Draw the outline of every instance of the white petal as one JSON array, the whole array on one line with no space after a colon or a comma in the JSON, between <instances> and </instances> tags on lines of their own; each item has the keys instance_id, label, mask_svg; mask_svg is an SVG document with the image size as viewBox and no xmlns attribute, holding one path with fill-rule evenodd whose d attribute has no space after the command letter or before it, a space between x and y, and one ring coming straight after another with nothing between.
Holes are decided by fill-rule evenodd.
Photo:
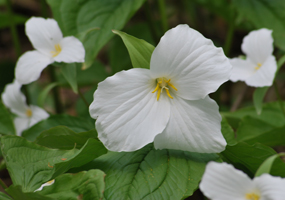
<instances>
[{"instance_id":1,"label":"white petal","mask_svg":"<svg viewBox=\"0 0 285 200\"><path fill-rule=\"evenodd\" d=\"M21 56L17 62L15 72L15 76L18 82L22 84L27 84L32 82L38 79L43 69L53 62L53 59L50 58L44 55L37 51L28 51Z\"/></svg>"},{"instance_id":2,"label":"white petal","mask_svg":"<svg viewBox=\"0 0 285 200\"><path fill-rule=\"evenodd\" d=\"M247 85L255 87L259 87L270 86L272 85L276 70L277 70L277 65L275 57L271 55L272 56L269 56L258 70L256 70L256 72L245 81Z\"/></svg>"},{"instance_id":3,"label":"white petal","mask_svg":"<svg viewBox=\"0 0 285 200\"><path fill-rule=\"evenodd\" d=\"M14 118L14 124L16 131L17 135L20 136L24 130L28 129L29 127L30 122L30 118L26 117L18 117Z\"/></svg>"},{"instance_id":4,"label":"white petal","mask_svg":"<svg viewBox=\"0 0 285 200\"><path fill-rule=\"evenodd\" d=\"M279 177L274 177L268 174L264 174L259 177L254 178L253 182L255 183L257 188L260 190L261 194L261 199L259 200L284 200L285 194L285 181L284 177L283 179Z\"/></svg>"},{"instance_id":5,"label":"white petal","mask_svg":"<svg viewBox=\"0 0 285 200\"><path fill-rule=\"evenodd\" d=\"M2 100L5 106L10 109L13 113L19 116L25 117L27 115L25 114L28 107L26 103L26 99L24 95L20 90L21 86L15 79L14 82L10 84L7 84L2 95Z\"/></svg>"},{"instance_id":6,"label":"white petal","mask_svg":"<svg viewBox=\"0 0 285 200\"><path fill-rule=\"evenodd\" d=\"M169 107L169 98L163 92L158 102L155 93L152 93L156 86L156 81L150 77L150 71L146 69L139 69L137 68L126 71L122 71L107 79L99 84L97 89L94 94L94 100L90 106L90 115L94 118L98 118L96 122L96 126L99 138L108 149L112 151L134 151L141 148L147 144L153 141L154 137L163 131L169 119L170 108Z\"/></svg>"},{"instance_id":7,"label":"white petal","mask_svg":"<svg viewBox=\"0 0 285 200\"><path fill-rule=\"evenodd\" d=\"M72 36L68 37L65 37L60 43L61 49L62 49L58 56L54 57L54 60L58 62L72 63L75 62L84 62L85 52L85 50L81 42L76 38Z\"/></svg>"},{"instance_id":8,"label":"white petal","mask_svg":"<svg viewBox=\"0 0 285 200\"><path fill-rule=\"evenodd\" d=\"M233 69L231 73L230 80L234 82L239 81L237 80L244 81L251 76L256 72L254 68L255 66L250 62L249 61L238 58L232 58L234 59L230 59L230 62L233 67Z\"/></svg>"},{"instance_id":9,"label":"white petal","mask_svg":"<svg viewBox=\"0 0 285 200\"><path fill-rule=\"evenodd\" d=\"M49 117L49 114L43 109L39 107L34 105L30 105L30 108L32 112L31 120L29 125L30 127L39 122L40 121L41 121Z\"/></svg>"},{"instance_id":10,"label":"white petal","mask_svg":"<svg viewBox=\"0 0 285 200\"><path fill-rule=\"evenodd\" d=\"M46 56L50 57L52 56L51 51L53 51L55 45L60 43L62 39L63 38L62 33L57 23L54 19L46 19L38 17L33 17L27 21L26 24L26 33L35 49L36 49Z\"/></svg>"},{"instance_id":11,"label":"white petal","mask_svg":"<svg viewBox=\"0 0 285 200\"><path fill-rule=\"evenodd\" d=\"M188 151L192 152L207 153L216 153L225 150L226 142L221 132L221 117L219 113L218 106L215 101L211 99L207 96L205 99L197 100L185 100L179 97L175 97L170 100L171 107L170 108L170 118L168 123L164 131L160 134L156 136L154 142L155 148L160 149L174 149Z\"/></svg>"},{"instance_id":12,"label":"white petal","mask_svg":"<svg viewBox=\"0 0 285 200\"><path fill-rule=\"evenodd\" d=\"M212 200L245 200L245 195L247 190L253 187L253 184L249 177L246 174L239 170L236 170L233 166L226 163L221 163L209 162L206 167L206 169L201 181L200 185L200 189L203 193L206 196Z\"/></svg>"},{"instance_id":13,"label":"white petal","mask_svg":"<svg viewBox=\"0 0 285 200\"><path fill-rule=\"evenodd\" d=\"M37 189L33 192L40 191L44 188L42 187L44 187L52 185L55 181L54 179L52 180L47 182L41 185L40 188Z\"/></svg>"},{"instance_id":14,"label":"white petal","mask_svg":"<svg viewBox=\"0 0 285 200\"><path fill-rule=\"evenodd\" d=\"M273 51L273 44L272 31L264 28L255 31L251 31L246 37L244 37L242 45L242 50L247 56L249 58L255 63L263 63L268 57L268 56L272 55Z\"/></svg>"},{"instance_id":15,"label":"white petal","mask_svg":"<svg viewBox=\"0 0 285 200\"><path fill-rule=\"evenodd\" d=\"M171 82L178 90L176 94L185 99L191 100L195 100L203 98L210 93L216 91L220 85L229 79L231 68L232 68L227 57L224 54L222 49L215 47L212 41L206 38L194 29L188 27L188 25L178 25L178 26L166 32L152 54L150 68L152 77L155 78L164 77L172 80Z\"/></svg>"}]
</instances>

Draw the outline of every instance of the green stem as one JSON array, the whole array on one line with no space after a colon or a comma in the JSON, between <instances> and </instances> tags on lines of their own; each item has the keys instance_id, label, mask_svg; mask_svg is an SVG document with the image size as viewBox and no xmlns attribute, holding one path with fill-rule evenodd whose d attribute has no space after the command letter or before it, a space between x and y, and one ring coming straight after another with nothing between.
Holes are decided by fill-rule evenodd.
<instances>
[{"instance_id":1,"label":"green stem","mask_svg":"<svg viewBox=\"0 0 285 200\"><path fill-rule=\"evenodd\" d=\"M277 96L280 107L285 118L285 109L284 108L282 99L280 94L278 88L276 81L273 82L273 83L276 95Z\"/></svg>"},{"instance_id":2,"label":"green stem","mask_svg":"<svg viewBox=\"0 0 285 200\"><path fill-rule=\"evenodd\" d=\"M231 23L230 23L226 38L226 40L223 50L224 48L224 52L227 57L229 55L232 43L232 39L234 34L235 26L234 22L233 22Z\"/></svg>"},{"instance_id":3,"label":"green stem","mask_svg":"<svg viewBox=\"0 0 285 200\"><path fill-rule=\"evenodd\" d=\"M48 12L47 5L45 0L41 0L41 12L43 17L46 18L48 17Z\"/></svg>"},{"instance_id":4,"label":"green stem","mask_svg":"<svg viewBox=\"0 0 285 200\"><path fill-rule=\"evenodd\" d=\"M165 33L168 29L167 16L165 6L165 1L163 0L158 0L159 11L160 13L162 25L163 30Z\"/></svg>"},{"instance_id":5,"label":"green stem","mask_svg":"<svg viewBox=\"0 0 285 200\"><path fill-rule=\"evenodd\" d=\"M284 55L280 58L279 59L277 62L277 69L275 75L276 78L276 75L285 62L285 55Z\"/></svg>"},{"instance_id":6,"label":"green stem","mask_svg":"<svg viewBox=\"0 0 285 200\"><path fill-rule=\"evenodd\" d=\"M7 189L8 187L1 178L0 180L0 185L1 185L3 189Z\"/></svg>"},{"instance_id":7,"label":"green stem","mask_svg":"<svg viewBox=\"0 0 285 200\"><path fill-rule=\"evenodd\" d=\"M59 93L59 87L57 86L55 86L52 90L54 102L56 113L58 113L58 114L63 112L63 106L61 104ZM49 71L51 82L56 82L56 76L54 66L50 65L49 67Z\"/></svg>"},{"instance_id":8,"label":"green stem","mask_svg":"<svg viewBox=\"0 0 285 200\"><path fill-rule=\"evenodd\" d=\"M80 96L87 107L89 110L89 104L84 96L80 90L79 88L78 92L79 96Z\"/></svg>"},{"instance_id":9,"label":"green stem","mask_svg":"<svg viewBox=\"0 0 285 200\"><path fill-rule=\"evenodd\" d=\"M144 3L144 10L146 15L147 21L147 23L150 29L151 35L153 39L156 44L159 42L159 38L156 30L156 25L155 27L154 21L152 17L151 10L150 11L151 5L150 7L149 1L146 1L145 5Z\"/></svg>"}]
</instances>

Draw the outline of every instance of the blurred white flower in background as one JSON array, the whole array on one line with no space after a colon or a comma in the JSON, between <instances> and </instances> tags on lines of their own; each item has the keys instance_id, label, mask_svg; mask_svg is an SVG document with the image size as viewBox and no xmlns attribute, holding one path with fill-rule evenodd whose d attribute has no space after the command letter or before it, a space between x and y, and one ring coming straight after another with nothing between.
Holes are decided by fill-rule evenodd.
<instances>
[{"instance_id":1,"label":"blurred white flower in background","mask_svg":"<svg viewBox=\"0 0 285 200\"><path fill-rule=\"evenodd\" d=\"M26 33L33 46L36 50L27 52L22 55L17 62L15 72L15 76L18 82L22 84L27 84L36 80L40 77L42 70L50 64L56 61L57 62L73 63L76 62L84 62L85 50L81 42L76 38L72 36L67 37L63 37L62 33L57 23L54 19L46 19L37 17L33 17L26 22Z\"/></svg>"},{"instance_id":2,"label":"blurred white flower in background","mask_svg":"<svg viewBox=\"0 0 285 200\"><path fill-rule=\"evenodd\" d=\"M284 200L285 196L285 179L278 177L274 177L268 174L264 174L251 180L245 173L241 171L236 169L230 164L224 163L209 162L206 167L206 169L201 181L200 185L200 189L205 196L213 200Z\"/></svg>"},{"instance_id":3,"label":"blurred white flower in background","mask_svg":"<svg viewBox=\"0 0 285 200\"><path fill-rule=\"evenodd\" d=\"M7 84L2 95L2 100L5 106L11 110L11 112L15 114L16 116L14 119L14 124L16 131L17 135L21 135L22 131L32 126L38 122L45 119L49 117L49 114L43 109L39 107L34 105L29 105L29 107L26 103L26 99L24 95L21 91L21 84L19 84L15 79L14 82L10 84Z\"/></svg>"},{"instance_id":4,"label":"blurred white flower in background","mask_svg":"<svg viewBox=\"0 0 285 200\"><path fill-rule=\"evenodd\" d=\"M225 149L226 142L221 132L221 118L216 102L209 98L208 94L217 90L220 85L229 79L231 68L229 61L224 54L222 48L216 48L211 40L207 39L197 31L190 28L186 25L179 25L176 27L166 32L155 49L152 55L149 69L136 68L125 71L119 72L100 83L94 94L94 100L90 106L90 115L96 119L96 127L99 138L108 149L112 151L134 151L139 149L149 143L154 142L155 149L176 149L194 152L207 153L220 152Z\"/></svg>"},{"instance_id":5,"label":"blurred white flower in background","mask_svg":"<svg viewBox=\"0 0 285 200\"><path fill-rule=\"evenodd\" d=\"M53 180L51 180L41 185L40 188L37 189L33 192L40 191L44 188L43 187L49 186L53 184L54 184L55 180L54 178Z\"/></svg>"},{"instance_id":6,"label":"blurred white flower in background","mask_svg":"<svg viewBox=\"0 0 285 200\"><path fill-rule=\"evenodd\" d=\"M277 69L276 59L273 55L273 44L272 31L264 28L262 29L250 32L243 40L242 46L242 50L246 55L246 61L240 58L236 58L230 59L230 61L233 67L232 73L230 79L231 81L235 82L239 80L244 81L248 86L258 87L271 86Z\"/></svg>"}]
</instances>

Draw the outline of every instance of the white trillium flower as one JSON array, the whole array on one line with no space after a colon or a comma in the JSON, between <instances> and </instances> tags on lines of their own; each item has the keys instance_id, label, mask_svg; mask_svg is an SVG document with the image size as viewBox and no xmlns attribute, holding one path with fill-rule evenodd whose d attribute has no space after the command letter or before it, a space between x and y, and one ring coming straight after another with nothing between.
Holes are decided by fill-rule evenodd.
<instances>
[{"instance_id":1,"label":"white trillium flower","mask_svg":"<svg viewBox=\"0 0 285 200\"><path fill-rule=\"evenodd\" d=\"M45 119L49 117L49 115L46 111L41 108L37 106L33 105L28 106L26 103L26 99L24 95L20 90L21 86L15 79L14 82L10 84L6 85L4 92L2 94L2 100L5 106L11 110L15 115L17 115L14 119L14 123L17 135L21 135L22 131L32 126L40 121Z\"/></svg>"},{"instance_id":2,"label":"white trillium flower","mask_svg":"<svg viewBox=\"0 0 285 200\"><path fill-rule=\"evenodd\" d=\"M285 179L278 177L274 177L268 174L264 174L251 180L246 174L239 170L235 169L232 165L225 163L221 163L209 162L206 167L206 169L200 184L200 188L204 195L209 198L213 200L284 200L285 196Z\"/></svg>"},{"instance_id":3,"label":"white trillium flower","mask_svg":"<svg viewBox=\"0 0 285 200\"><path fill-rule=\"evenodd\" d=\"M72 36L67 37L63 37L62 33L57 23L54 19L46 19L37 17L33 17L26 22L26 33L33 46L37 50L25 52L19 59L16 65L15 74L16 79L22 84L27 84L36 80L40 77L42 70L50 64L56 61L57 62L73 63L76 62L84 62L85 50L81 42L76 38Z\"/></svg>"},{"instance_id":4,"label":"white trillium flower","mask_svg":"<svg viewBox=\"0 0 285 200\"><path fill-rule=\"evenodd\" d=\"M216 102L209 98L208 94L215 91L221 84L228 80L230 74L231 66L222 49L214 46L211 40L205 38L198 32L190 28L186 25L180 25L165 33L152 55L150 65L150 69L134 68L126 71L119 72L100 83L94 94L94 100L90 106L89 110L92 117L96 119L96 126L99 138L108 149L112 151L134 151L141 148L147 144L153 142L156 149L175 149L188 151L205 153L220 152L224 150L226 142L221 133L221 119Z\"/></svg>"},{"instance_id":5,"label":"white trillium flower","mask_svg":"<svg viewBox=\"0 0 285 200\"><path fill-rule=\"evenodd\" d=\"M230 80L234 82L239 81L237 80L245 81L246 84L250 86L257 87L271 86L277 69L276 59L273 55L273 44L272 31L264 28L262 29L250 32L243 40L242 46L242 50L246 55L246 61L240 58L236 58L230 59L230 63L232 64L233 68Z\"/></svg>"},{"instance_id":6,"label":"white trillium flower","mask_svg":"<svg viewBox=\"0 0 285 200\"><path fill-rule=\"evenodd\" d=\"M53 184L54 184L55 180L55 179L52 180L47 182L41 185L40 188L37 189L33 192L40 191L44 188L43 187L49 186Z\"/></svg>"}]
</instances>

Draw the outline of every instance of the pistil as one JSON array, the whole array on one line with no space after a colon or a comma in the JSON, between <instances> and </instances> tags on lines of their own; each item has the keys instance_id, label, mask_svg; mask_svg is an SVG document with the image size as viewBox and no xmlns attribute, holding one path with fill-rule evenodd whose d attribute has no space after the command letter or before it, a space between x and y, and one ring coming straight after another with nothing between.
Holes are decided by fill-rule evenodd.
<instances>
[{"instance_id":1,"label":"pistil","mask_svg":"<svg viewBox=\"0 0 285 200\"><path fill-rule=\"evenodd\" d=\"M173 99L174 98L170 95L169 88L166 86L169 86L173 88L173 89L177 91L177 88L169 82L172 80L170 79L167 80L167 79L163 77L164 78L158 78L157 81L157 85L154 91L151 92L154 93L157 91L157 101L159 100L160 96L160 95L163 91L164 88L169 98Z\"/></svg>"}]
</instances>

